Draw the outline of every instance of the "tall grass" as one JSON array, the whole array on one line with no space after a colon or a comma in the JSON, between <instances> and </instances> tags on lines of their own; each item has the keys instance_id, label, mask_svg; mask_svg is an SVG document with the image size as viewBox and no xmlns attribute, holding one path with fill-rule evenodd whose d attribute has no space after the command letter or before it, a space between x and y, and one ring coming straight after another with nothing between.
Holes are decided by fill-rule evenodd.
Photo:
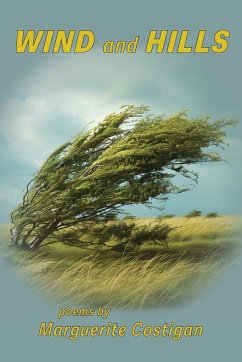
<instances>
[{"instance_id":1,"label":"tall grass","mask_svg":"<svg viewBox=\"0 0 242 362\"><path fill-rule=\"evenodd\" d=\"M204 260L199 262L176 256L172 259L165 255L155 255L150 258L135 257L109 258L105 259L96 254L75 258L60 258L48 256L44 253L40 253L34 257L22 252L18 256L18 266L21 273L44 294L53 298L56 302L68 305L107 305L118 308L139 308L151 306L164 306L173 302L177 303L186 297L190 297L204 285L208 278L217 276L218 270L223 261L215 260L215 254L211 253Z\"/></svg>"},{"instance_id":2,"label":"tall grass","mask_svg":"<svg viewBox=\"0 0 242 362\"><path fill-rule=\"evenodd\" d=\"M139 253L131 254L123 254L112 252L97 253L84 251L80 249L61 245L45 247L33 252L19 251L11 251L10 256L20 273L26 277L29 283L34 286L57 303L76 306L90 306L105 305L114 308L125 309L169 306L181 303L187 303L197 294L202 292L205 285L210 281L217 277L230 258L235 247L237 238L240 232L241 217L233 217L206 218L200 217L195 219L179 218L165 219L166 223L175 228L170 234L169 249L164 246L155 247L145 246ZM138 224L163 222L162 220L148 219L136 219Z\"/></svg>"}]
</instances>

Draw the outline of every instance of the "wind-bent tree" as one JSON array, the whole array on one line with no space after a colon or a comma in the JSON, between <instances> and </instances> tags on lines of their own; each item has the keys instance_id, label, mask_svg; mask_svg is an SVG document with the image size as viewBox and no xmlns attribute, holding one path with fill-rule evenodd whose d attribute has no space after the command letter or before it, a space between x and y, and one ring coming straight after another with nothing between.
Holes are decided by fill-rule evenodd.
<instances>
[{"instance_id":1,"label":"wind-bent tree","mask_svg":"<svg viewBox=\"0 0 242 362\"><path fill-rule=\"evenodd\" d=\"M39 171L29 183L21 204L17 206L11 215L12 226L11 231L11 244L28 249L34 249L46 243L46 239L58 230L76 225L84 225L95 220L99 220L106 215L118 213L122 206L142 203L148 205L153 199L166 200L169 193L177 193L188 189L177 187L174 183L174 175L179 174L196 181L198 175L190 170L187 165L211 161L221 161L220 154L207 150L209 146L223 146L225 142L224 126L234 124L232 120L210 122L209 118L188 119L185 111L170 117L162 115L155 116L147 114L148 108L144 106L138 107L131 105L122 107L119 113L109 115L95 128L85 133L80 133L71 141L64 144L54 151L43 164Z\"/></svg>"}]
</instances>

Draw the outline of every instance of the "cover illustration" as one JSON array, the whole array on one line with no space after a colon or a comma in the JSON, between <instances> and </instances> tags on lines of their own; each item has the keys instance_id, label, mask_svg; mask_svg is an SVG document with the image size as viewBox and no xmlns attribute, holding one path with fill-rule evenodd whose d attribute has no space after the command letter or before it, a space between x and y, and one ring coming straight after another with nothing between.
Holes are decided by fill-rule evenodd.
<instances>
[{"instance_id":1,"label":"cover illustration","mask_svg":"<svg viewBox=\"0 0 242 362\"><path fill-rule=\"evenodd\" d=\"M237 1L228 2L155 1L145 2L51 1L33 2L23 1L2 2L1 21L1 89L0 128L1 170L0 183L1 221L0 225L1 277L0 355L2 361L167 361L236 362L241 360L240 338L242 293L240 283L241 265L242 202L241 79L242 33L241 17L242 5Z\"/></svg>"}]
</instances>

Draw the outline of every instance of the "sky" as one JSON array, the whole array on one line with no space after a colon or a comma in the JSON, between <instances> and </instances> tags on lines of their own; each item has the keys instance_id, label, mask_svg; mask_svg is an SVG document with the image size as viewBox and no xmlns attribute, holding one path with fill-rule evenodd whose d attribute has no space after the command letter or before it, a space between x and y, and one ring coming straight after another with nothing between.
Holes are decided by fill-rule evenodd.
<instances>
[{"instance_id":1,"label":"sky","mask_svg":"<svg viewBox=\"0 0 242 362\"><path fill-rule=\"evenodd\" d=\"M7 97L2 102L0 117L2 126L0 131L1 167L0 190L1 212L0 220L4 223L8 222L11 210L20 202L27 184L42 163L55 148L73 137L79 132L102 120L106 115L116 111L124 104L149 105L151 113L159 113L171 115L187 108L189 117L210 116L214 119L221 118L234 118L239 119L241 106L239 100L241 94L240 85L232 67L224 73L223 71L228 54L221 58L210 56L198 58L194 61L193 55L162 57L158 54L145 54L140 48L138 54L103 54L100 48L81 57L77 55L40 56L9 85ZM148 217L164 213L182 215L196 208L205 213L215 211L221 214L241 214L241 186L240 182L242 174L240 163L242 144L240 139L241 124L234 129L227 129L230 147L221 152L228 162L216 163L193 167L199 174L199 183L191 191L178 195L172 195L166 203L162 212L140 206L130 207L126 210L138 216ZM233 97L228 97L228 85L233 82ZM222 71L224 79L219 78Z\"/></svg>"}]
</instances>

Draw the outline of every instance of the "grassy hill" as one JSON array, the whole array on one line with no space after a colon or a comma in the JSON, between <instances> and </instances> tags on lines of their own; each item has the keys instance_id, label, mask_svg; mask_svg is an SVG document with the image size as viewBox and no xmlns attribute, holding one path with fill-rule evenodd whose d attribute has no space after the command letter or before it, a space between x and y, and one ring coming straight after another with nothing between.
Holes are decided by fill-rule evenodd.
<instances>
[{"instance_id":1,"label":"grassy hill","mask_svg":"<svg viewBox=\"0 0 242 362\"><path fill-rule=\"evenodd\" d=\"M166 223L175 228L169 233L168 247L159 245L144 245L140 250L133 253L118 253L109 251L97 252L84 250L59 244L50 245L31 252L5 249L5 258L16 266L17 272L24 276L28 282L52 300L63 305L84 306L92 306L103 305L122 309L170 306L176 304L187 303L193 297L204 291L204 287L221 274L236 253L240 244L242 217L238 216L224 216L211 218L201 217L188 218L184 217L176 217L169 219L135 219L137 225L160 223ZM1 226L2 240L8 241L8 226Z\"/></svg>"}]
</instances>

